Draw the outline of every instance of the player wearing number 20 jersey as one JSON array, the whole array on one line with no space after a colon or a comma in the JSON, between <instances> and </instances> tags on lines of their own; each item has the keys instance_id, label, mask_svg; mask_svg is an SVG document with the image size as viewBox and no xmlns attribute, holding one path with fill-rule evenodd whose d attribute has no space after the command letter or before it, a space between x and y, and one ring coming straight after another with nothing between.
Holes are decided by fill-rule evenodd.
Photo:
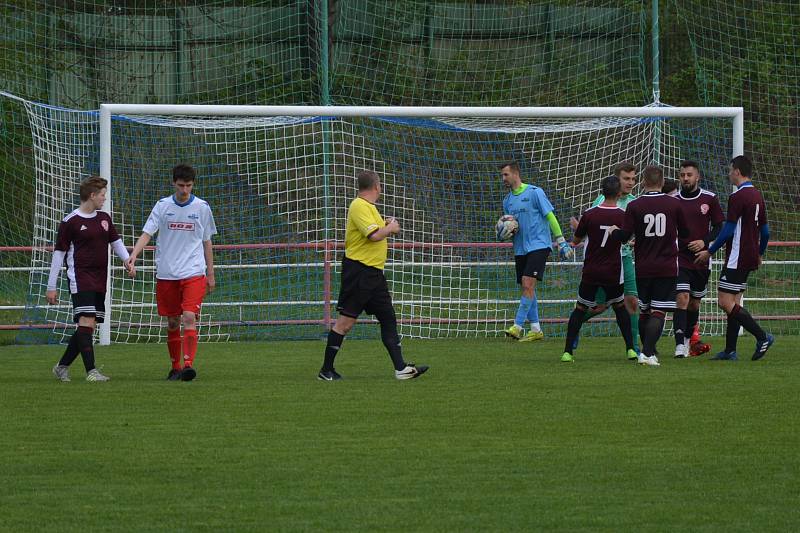
<instances>
[{"instance_id":1,"label":"player wearing number 20 jersey","mask_svg":"<svg viewBox=\"0 0 800 533\"><path fill-rule=\"evenodd\" d=\"M644 194L627 205L624 227L619 235L624 241L635 235L634 251L640 311L639 330L643 346L643 354L639 359L639 363L654 366L660 365L654 351L662 330L666 312L675 309L675 299L674 294L678 272L678 236L686 238L689 234L679 199L661 193L664 181L662 168L649 166L643 170Z\"/></svg>"}]
</instances>

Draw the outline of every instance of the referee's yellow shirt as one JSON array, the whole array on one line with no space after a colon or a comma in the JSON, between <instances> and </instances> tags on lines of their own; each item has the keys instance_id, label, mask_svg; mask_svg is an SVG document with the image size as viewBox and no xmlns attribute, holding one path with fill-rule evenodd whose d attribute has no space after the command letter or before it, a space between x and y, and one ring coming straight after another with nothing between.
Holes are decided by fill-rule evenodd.
<instances>
[{"instance_id":1,"label":"referee's yellow shirt","mask_svg":"<svg viewBox=\"0 0 800 533\"><path fill-rule=\"evenodd\" d=\"M345 257L382 270L387 258L388 243L386 239L378 241L372 241L367 237L386 224L374 205L361 197L356 197L349 206L345 240Z\"/></svg>"}]
</instances>

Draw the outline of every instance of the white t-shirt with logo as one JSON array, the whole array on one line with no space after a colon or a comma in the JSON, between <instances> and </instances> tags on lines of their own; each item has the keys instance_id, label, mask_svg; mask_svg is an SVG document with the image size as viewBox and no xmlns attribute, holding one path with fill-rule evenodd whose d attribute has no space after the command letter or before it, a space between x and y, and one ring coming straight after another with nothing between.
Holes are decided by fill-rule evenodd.
<instances>
[{"instance_id":1,"label":"white t-shirt with logo","mask_svg":"<svg viewBox=\"0 0 800 533\"><path fill-rule=\"evenodd\" d=\"M207 274L203 246L203 242L209 241L217 232L211 209L206 201L191 195L187 202L180 204L171 196L160 199L153 208L142 231L154 237L157 233L156 254L157 279L172 280L181 280Z\"/></svg>"}]
</instances>

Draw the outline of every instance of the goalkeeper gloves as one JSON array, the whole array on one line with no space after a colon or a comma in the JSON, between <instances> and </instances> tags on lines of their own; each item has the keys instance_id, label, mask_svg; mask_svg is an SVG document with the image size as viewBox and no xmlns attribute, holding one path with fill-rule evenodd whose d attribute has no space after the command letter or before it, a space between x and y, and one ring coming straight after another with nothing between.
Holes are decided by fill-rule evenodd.
<instances>
[{"instance_id":1,"label":"goalkeeper gloves","mask_svg":"<svg viewBox=\"0 0 800 533\"><path fill-rule=\"evenodd\" d=\"M562 260L572 260L574 257L574 251L568 242L567 243L563 236L556 237L556 243L558 247L559 253Z\"/></svg>"}]
</instances>

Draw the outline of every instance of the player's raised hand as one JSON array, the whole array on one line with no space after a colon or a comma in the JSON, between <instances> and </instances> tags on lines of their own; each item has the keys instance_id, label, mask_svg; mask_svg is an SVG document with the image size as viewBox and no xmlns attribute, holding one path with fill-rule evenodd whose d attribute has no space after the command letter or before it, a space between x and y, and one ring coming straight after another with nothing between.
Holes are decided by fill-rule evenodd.
<instances>
[{"instance_id":1,"label":"player's raised hand","mask_svg":"<svg viewBox=\"0 0 800 533\"><path fill-rule=\"evenodd\" d=\"M53 305L57 303L57 291L55 290L47 290L46 293L46 299L48 303L48 304Z\"/></svg>"},{"instance_id":2,"label":"player's raised hand","mask_svg":"<svg viewBox=\"0 0 800 533\"><path fill-rule=\"evenodd\" d=\"M388 217L386 227L390 234L398 234L401 230L399 223L394 217Z\"/></svg>"}]
</instances>

